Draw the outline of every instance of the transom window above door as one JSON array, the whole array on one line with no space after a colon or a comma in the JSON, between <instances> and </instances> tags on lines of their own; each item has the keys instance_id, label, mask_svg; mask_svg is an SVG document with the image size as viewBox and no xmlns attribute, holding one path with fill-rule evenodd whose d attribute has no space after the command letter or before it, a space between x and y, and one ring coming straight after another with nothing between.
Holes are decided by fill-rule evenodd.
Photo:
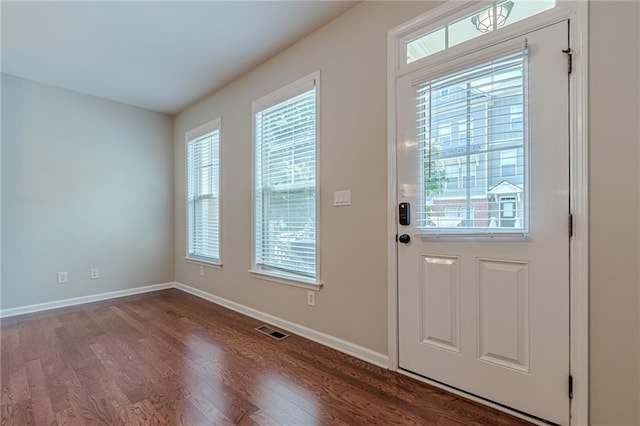
<instances>
[{"instance_id":1,"label":"transom window above door","mask_svg":"<svg viewBox=\"0 0 640 426\"><path fill-rule=\"evenodd\" d=\"M465 7L464 11L453 15L449 20L435 24L426 30L406 37L404 43L404 64L410 64L414 62L499 29L554 8L557 0L502 0L488 4L483 2L478 4L470 11Z\"/></svg>"}]
</instances>

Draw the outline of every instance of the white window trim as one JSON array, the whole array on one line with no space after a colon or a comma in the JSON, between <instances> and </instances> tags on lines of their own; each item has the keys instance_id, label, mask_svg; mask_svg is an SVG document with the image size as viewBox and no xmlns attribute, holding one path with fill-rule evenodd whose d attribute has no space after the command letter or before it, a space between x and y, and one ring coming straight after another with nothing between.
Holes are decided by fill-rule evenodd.
<instances>
[{"instance_id":1,"label":"white window trim","mask_svg":"<svg viewBox=\"0 0 640 426\"><path fill-rule=\"evenodd\" d=\"M219 225L218 242L219 250L217 262L212 260L190 255L189 250L189 245L188 204L188 191L185 191L184 206L185 204L185 253L184 260L188 263L193 263L216 268L217 269L223 267L222 258L223 210L222 189L223 185L222 178L222 170L223 166L222 161L222 129L221 118L219 117L204 124L185 133L184 156L185 171L184 175L185 181L185 188L188 184L189 175L188 164L188 147L189 141L218 130L218 140L219 186L218 190L219 200L218 221Z\"/></svg>"},{"instance_id":2,"label":"white window trim","mask_svg":"<svg viewBox=\"0 0 640 426\"><path fill-rule=\"evenodd\" d=\"M251 155L252 159L251 176L251 267L248 271L252 277L266 281L315 290L319 290L323 284L320 277L321 269L320 204L320 122L321 105L320 100L320 71L318 70L287 85L263 96L252 102L251 115ZM256 263L255 218L256 214L255 185L255 146L256 142L255 133L255 119L256 113L286 100L314 87L316 91L316 149L315 153L316 159L316 206L315 210L316 216L316 266L315 279L261 268Z\"/></svg>"},{"instance_id":3,"label":"white window trim","mask_svg":"<svg viewBox=\"0 0 640 426\"><path fill-rule=\"evenodd\" d=\"M573 55L573 69L570 81L571 96L570 103L570 143L571 209L574 219L574 235L571 239L571 294L570 298L571 370L575 385L573 398L571 402L571 425L589 424L589 288L588 271L589 265L588 168L588 129L589 125L588 96L588 52L589 40L588 33L589 11L588 2L559 0L555 8L453 47L406 65L402 45L409 35L422 33L445 22L457 12L461 14L465 13L469 4L477 6L480 2L460 2L451 0L389 31L388 36L387 86L388 156L388 225L388 345L389 369L402 372L398 366L398 301L396 223L397 206L396 151L396 99L395 82L397 77L437 63L447 55L452 59L566 19L570 20L570 44ZM456 393L522 418L520 413L507 410L503 407L446 387L449 392ZM436 382L429 382L437 387L444 387ZM418 376L411 376L419 380L425 380Z\"/></svg>"}]
</instances>

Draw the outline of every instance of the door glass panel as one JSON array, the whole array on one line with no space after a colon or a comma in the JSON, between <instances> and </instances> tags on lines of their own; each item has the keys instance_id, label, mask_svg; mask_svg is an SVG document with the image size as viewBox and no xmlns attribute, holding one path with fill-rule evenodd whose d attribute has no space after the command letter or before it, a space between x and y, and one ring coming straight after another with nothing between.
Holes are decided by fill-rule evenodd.
<instances>
[{"instance_id":1,"label":"door glass panel","mask_svg":"<svg viewBox=\"0 0 640 426\"><path fill-rule=\"evenodd\" d=\"M431 232L475 233L480 232L526 232L527 218L526 140L526 50L416 85L418 159L422 176L420 180L420 201L417 213L418 226Z\"/></svg>"}]
</instances>

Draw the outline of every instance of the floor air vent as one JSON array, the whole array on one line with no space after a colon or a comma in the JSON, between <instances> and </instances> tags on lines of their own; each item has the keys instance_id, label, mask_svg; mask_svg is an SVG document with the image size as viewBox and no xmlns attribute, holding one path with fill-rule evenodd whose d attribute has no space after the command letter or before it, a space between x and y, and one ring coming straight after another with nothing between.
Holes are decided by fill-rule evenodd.
<instances>
[{"instance_id":1,"label":"floor air vent","mask_svg":"<svg viewBox=\"0 0 640 426\"><path fill-rule=\"evenodd\" d=\"M286 334L263 325L254 329L277 340L281 340L289 336L289 335Z\"/></svg>"}]
</instances>

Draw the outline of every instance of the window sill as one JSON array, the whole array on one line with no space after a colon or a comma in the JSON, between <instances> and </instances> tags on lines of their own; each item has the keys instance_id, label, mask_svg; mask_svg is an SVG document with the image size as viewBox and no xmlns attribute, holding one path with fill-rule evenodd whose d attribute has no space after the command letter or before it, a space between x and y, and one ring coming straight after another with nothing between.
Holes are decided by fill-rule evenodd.
<instances>
[{"instance_id":1,"label":"window sill","mask_svg":"<svg viewBox=\"0 0 640 426\"><path fill-rule=\"evenodd\" d=\"M282 274L273 273L265 271L252 269L247 271L255 278L286 285L291 286L303 288L310 290L318 291L322 288L323 284L322 282L315 283L310 281L305 281Z\"/></svg>"},{"instance_id":2,"label":"window sill","mask_svg":"<svg viewBox=\"0 0 640 426\"><path fill-rule=\"evenodd\" d=\"M196 259L188 257L184 257L187 263L197 264L215 269L221 269L223 265L222 263L217 263L200 259Z\"/></svg>"}]
</instances>

